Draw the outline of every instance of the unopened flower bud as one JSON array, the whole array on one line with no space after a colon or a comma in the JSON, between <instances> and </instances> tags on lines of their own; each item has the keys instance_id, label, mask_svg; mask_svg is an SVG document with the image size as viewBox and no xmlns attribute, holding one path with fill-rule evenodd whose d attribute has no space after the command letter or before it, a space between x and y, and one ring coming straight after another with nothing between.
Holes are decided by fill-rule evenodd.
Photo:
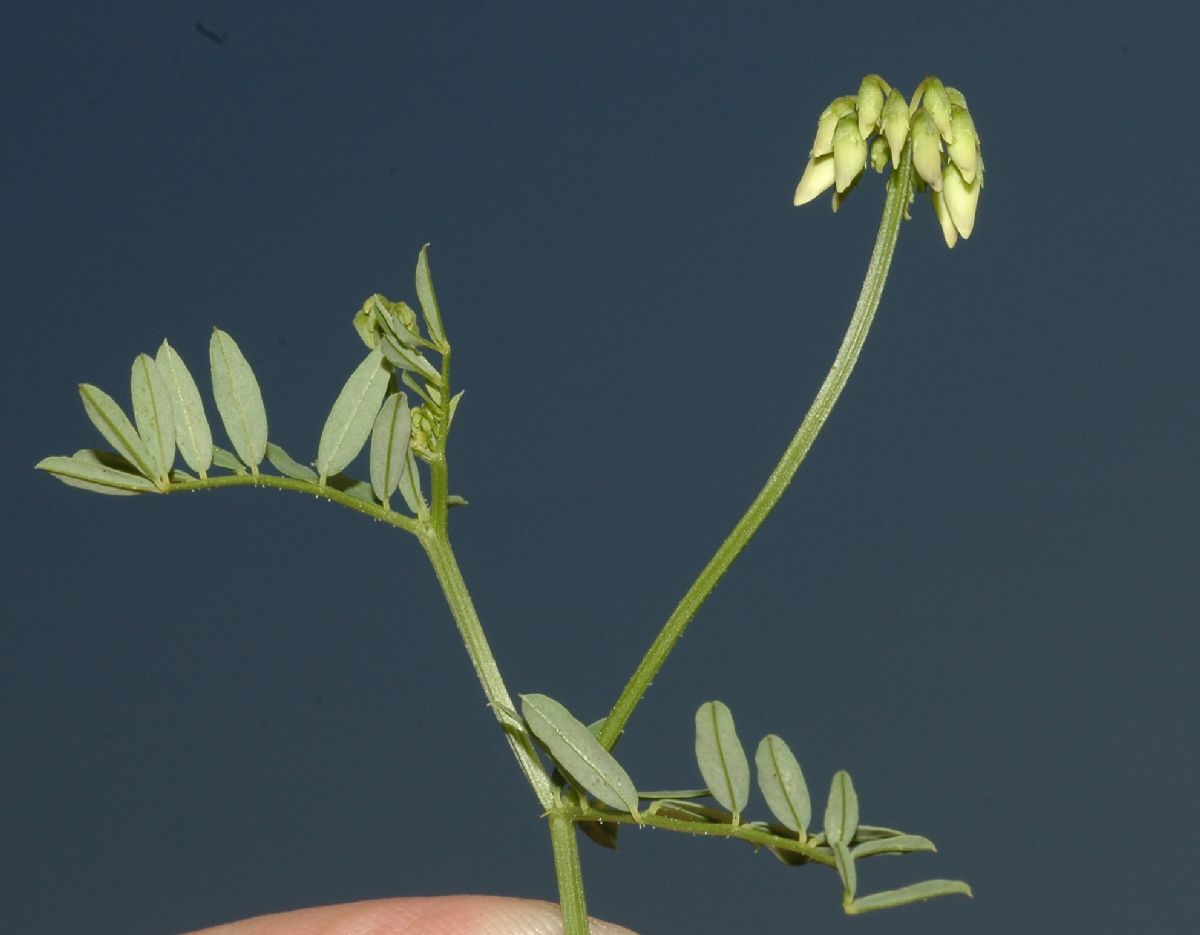
<instances>
[{"instance_id":1,"label":"unopened flower bud","mask_svg":"<svg viewBox=\"0 0 1200 935\"><path fill-rule=\"evenodd\" d=\"M958 238L958 232L952 220L945 204L942 192L930 191L931 199L934 212L939 224L948 248L954 248Z\"/></svg>"},{"instance_id":2,"label":"unopened flower bud","mask_svg":"<svg viewBox=\"0 0 1200 935\"><path fill-rule=\"evenodd\" d=\"M893 89L888 95L883 107L880 122L882 130L890 148L893 167L898 168L901 153L909 132L910 118L908 105L902 94Z\"/></svg>"},{"instance_id":3,"label":"unopened flower bud","mask_svg":"<svg viewBox=\"0 0 1200 935\"><path fill-rule=\"evenodd\" d=\"M954 132L954 141L948 145L947 150L949 157L961 172L964 181L970 183L974 181L977 169L979 140L972 119L968 111L956 105L951 106L951 121Z\"/></svg>"},{"instance_id":4,"label":"unopened flower bud","mask_svg":"<svg viewBox=\"0 0 1200 935\"><path fill-rule=\"evenodd\" d=\"M926 78L922 102L930 114L943 139L948 143L955 141L950 117L951 103L947 92L940 79L934 77Z\"/></svg>"},{"instance_id":5,"label":"unopened flower bud","mask_svg":"<svg viewBox=\"0 0 1200 935\"><path fill-rule=\"evenodd\" d=\"M927 108L921 107L911 116L912 154L913 164L919 176L935 191L940 191L942 186L942 167L941 163L942 141L935 123Z\"/></svg>"},{"instance_id":6,"label":"unopened flower bud","mask_svg":"<svg viewBox=\"0 0 1200 935\"><path fill-rule=\"evenodd\" d=\"M877 173L882 173L887 166L890 158L890 153L888 143L883 137L875 136L870 143L869 152L869 160L872 166Z\"/></svg>"},{"instance_id":7,"label":"unopened flower bud","mask_svg":"<svg viewBox=\"0 0 1200 935\"><path fill-rule=\"evenodd\" d=\"M823 111L819 118L816 136L810 153L812 157L822 156L831 152L834 132L839 119L843 116L854 111L855 103L855 98L851 96L844 96L836 99Z\"/></svg>"},{"instance_id":8,"label":"unopened flower bud","mask_svg":"<svg viewBox=\"0 0 1200 935\"><path fill-rule=\"evenodd\" d=\"M844 192L865 167L867 156L867 146L863 136L859 133L857 117L851 113L840 118L834 132L833 143L833 155L835 170L835 187L837 192Z\"/></svg>"},{"instance_id":9,"label":"unopened flower bud","mask_svg":"<svg viewBox=\"0 0 1200 935\"><path fill-rule=\"evenodd\" d=\"M981 185L981 179L977 178L972 182L968 183L954 163L949 163L945 169L941 198L956 230L965 239L969 238L973 228Z\"/></svg>"},{"instance_id":10,"label":"unopened flower bud","mask_svg":"<svg viewBox=\"0 0 1200 935\"><path fill-rule=\"evenodd\" d=\"M830 153L822 156L810 158L796 189L794 197L794 205L798 206L808 203L834 184L835 180L834 156Z\"/></svg>"},{"instance_id":11,"label":"unopened flower bud","mask_svg":"<svg viewBox=\"0 0 1200 935\"><path fill-rule=\"evenodd\" d=\"M861 136L865 139L876 129L882 110L886 93L891 88L877 75L868 75L862 80L857 97L858 130Z\"/></svg>"}]
</instances>

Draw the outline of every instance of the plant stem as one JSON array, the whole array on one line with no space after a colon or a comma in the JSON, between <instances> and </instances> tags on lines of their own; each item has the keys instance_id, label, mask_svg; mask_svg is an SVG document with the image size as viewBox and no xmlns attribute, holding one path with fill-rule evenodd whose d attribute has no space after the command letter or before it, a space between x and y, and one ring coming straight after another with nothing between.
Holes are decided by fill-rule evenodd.
<instances>
[{"instance_id":1,"label":"plant stem","mask_svg":"<svg viewBox=\"0 0 1200 935\"><path fill-rule=\"evenodd\" d=\"M556 809L550 812L549 821L555 868L559 893L564 935L588 935L589 928L574 817Z\"/></svg>"},{"instance_id":2,"label":"plant stem","mask_svg":"<svg viewBox=\"0 0 1200 935\"><path fill-rule=\"evenodd\" d=\"M549 813L555 804L553 786L517 713L489 645L447 536L427 526L417 535L433 567L479 680L494 714L504 729L507 741L543 809Z\"/></svg>"},{"instance_id":3,"label":"plant stem","mask_svg":"<svg viewBox=\"0 0 1200 935\"><path fill-rule=\"evenodd\" d=\"M891 174L881 223L859 299L846 334L829 371L801 425L755 499L677 605L617 699L599 734L600 742L611 749L657 673L698 610L782 496L819 433L846 384L858 358L879 303L912 186L913 170L909 145L905 146L898 168Z\"/></svg>"},{"instance_id":4,"label":"plant stem","mask_svg":"<svg viewBox=\"0 0 1200 935\"><path fill-rule=\"evenodd\" d=\"M586 904L574 821L579 810L565 807L538 757L532 741L517 713L488 643L446 533L429 524L417 535L430 560L490 706L504 730L507 741L549 820L555 868L565 935L589 935Z\"/></svg>"}]
</instances>

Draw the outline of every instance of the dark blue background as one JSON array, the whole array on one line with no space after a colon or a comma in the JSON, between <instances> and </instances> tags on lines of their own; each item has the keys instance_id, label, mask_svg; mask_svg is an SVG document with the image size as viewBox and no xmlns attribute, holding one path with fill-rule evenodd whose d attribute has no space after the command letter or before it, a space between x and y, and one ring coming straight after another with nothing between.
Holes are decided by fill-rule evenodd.
<instances>
[{"instance_id":1,"label":"dark blue background","mask_svg":"<svg viewBox=\"0 0 1200 935\"><path fill-rule=\"evenodd\" d=\"M864 892L934 876L966 878L978 895L842 921L836 878L819 868L791 870L742 846L648 832L624 834L620 854L584 848L591 911L644 932L1170 932L1194 924L1197 757L1197 312L1195 10L1187 4L938 4L137 4L9 10L1 32L5 458L1 667L0 929L17 933L168 933L270 910L376 896L478 891L555 898L547 835L487 709L423 555L408 537L325 503L254 490L128 500L83 495L31 470L41 456L99 444L74 390L88 380L127 400L129 361L167 336L202 377L211 325L232 332L259 373L274 439L307 461L338 387L363 353L349 318L371 291L411 299L416 250L428 240L464 398L452 443L452 487L472 502L453 518L454 543L512 689L553 694L586 719L602 715L666 614L766 476L825 373L858 291L883 198L880 180L868 177L840 213L789 204L820 109L876 70L908 92L931 71L968 94L989 170L973 239L947 252L926 203L915 204L861 368L789 494L699 616L630 725L621 756L641 787L695 785L690 716L702 700L725 699L748 745L770 730L790 739L819 798L837 767L855 775L865 820L931 835L941 853L863 866ZM195 20L229 37L219 46L194 29Z\"/></svg>"}]
</instances>

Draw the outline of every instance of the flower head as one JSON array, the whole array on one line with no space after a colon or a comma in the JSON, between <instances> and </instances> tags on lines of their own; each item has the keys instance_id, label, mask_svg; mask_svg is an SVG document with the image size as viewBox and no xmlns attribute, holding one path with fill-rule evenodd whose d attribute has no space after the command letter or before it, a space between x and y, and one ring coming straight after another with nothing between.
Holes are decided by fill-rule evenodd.
<instances>
[{"instance_id":1,"label":"flower head","mask_svg":"<svg viewBox=\"0 0 1200 935\"><path fill-rule=\"evenodd\" d=\"M959 238L968 239L973 229L984 174L979 138L964 95L932 75L921 82L910 103L882 77L871 74L863 78L856 95L837 97L820 115L812 148L793 200L796 205L805 204L832 187L834 212L855 187L868 163L879 172L900 167L902 159L910 159L916 174L914 189L928 193L948 247L953 247Z\"/></svg>"}]
</instances>

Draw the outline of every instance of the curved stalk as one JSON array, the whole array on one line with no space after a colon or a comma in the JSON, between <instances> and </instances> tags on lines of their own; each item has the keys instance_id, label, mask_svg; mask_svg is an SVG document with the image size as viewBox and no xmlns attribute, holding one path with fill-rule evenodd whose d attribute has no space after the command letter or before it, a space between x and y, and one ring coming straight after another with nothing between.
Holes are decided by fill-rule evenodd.
<instances>
[{"instance_id":1,"label":"curved stalk","mask_svg":"<svg viewBox=\"0 0 1200 935\"><path fill-rule=\"evenodd\" d=\"M912 187L913 175L910 145L906 143L899 165L890 178L881 223L860 295L846 334L828 373L802 423L758 495L677 605L615 702L599 733L600 742L611 749L666 659L700 607L780 499L812 445L846 385L857 360L878 307Z\"/></svg>"}]
</instances>

